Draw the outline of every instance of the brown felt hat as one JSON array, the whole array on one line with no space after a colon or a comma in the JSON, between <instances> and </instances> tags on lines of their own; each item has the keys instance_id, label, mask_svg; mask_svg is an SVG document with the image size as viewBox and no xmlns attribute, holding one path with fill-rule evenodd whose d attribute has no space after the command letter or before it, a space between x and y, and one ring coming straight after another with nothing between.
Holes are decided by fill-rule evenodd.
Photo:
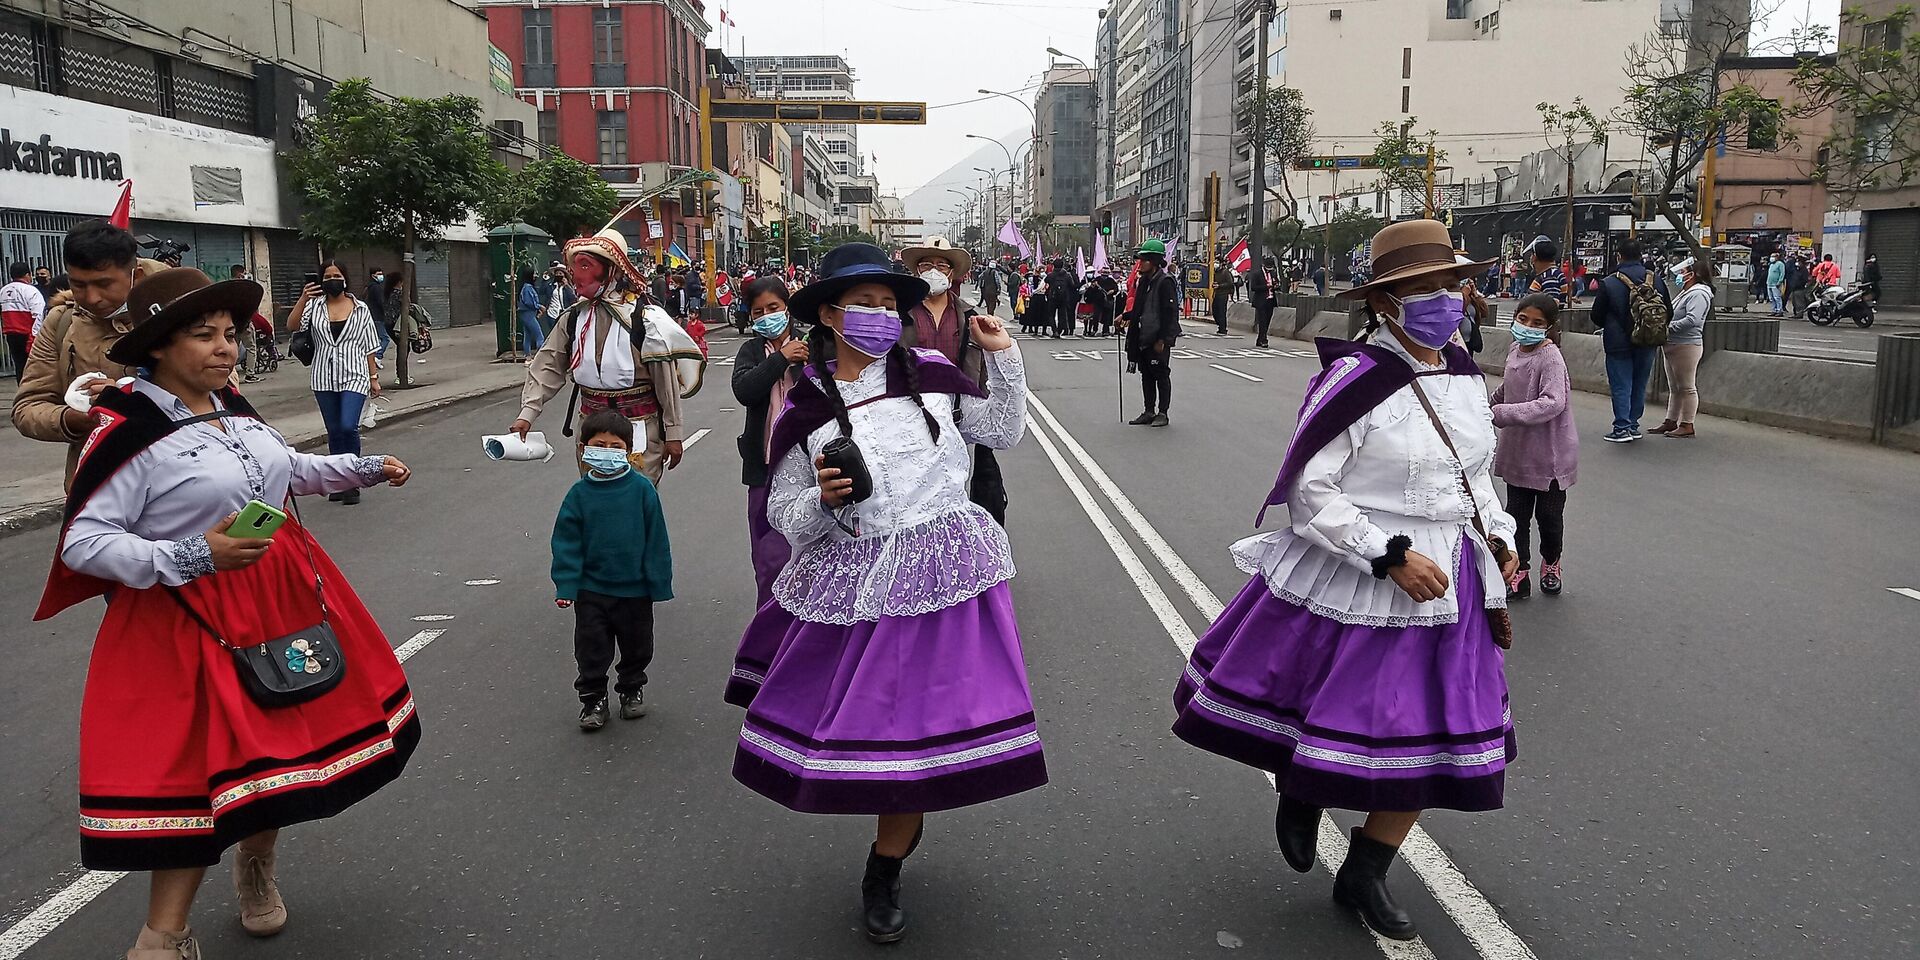
<instances>
[{"instance_id":1,"label":"brown felt hat","mask_svg":"<svg viewBox=\"0 0 1920 960\"><path fill-rule=\"evenodd\" d=\"M149 274L133 286L128 297L127 307L134 326L108 350L108 360L128 366L145 366L151 363L150 352L164 344L174 332L210 313L221 311L230 312L237 326L250 323L263 297L263 288L254 281L239 279L216 282L196 268L172 268Z\"/></svg>"},{"instance_id":2,"label":"brown felt hat","mask_svg":"<svg viewBox=\"0 0 1920 960\"><path fill-rule=\"evenodd\" d=\"M1495 260L1459 262L1448 228L1438 220L1417 219L1392 224L1380 230L1371 241L1371 282L1335 294L1338 299L1354 299L1403 281L1431 274L1447 274L1455 279L1483 273Z\"/></svg>"}]
</instances>

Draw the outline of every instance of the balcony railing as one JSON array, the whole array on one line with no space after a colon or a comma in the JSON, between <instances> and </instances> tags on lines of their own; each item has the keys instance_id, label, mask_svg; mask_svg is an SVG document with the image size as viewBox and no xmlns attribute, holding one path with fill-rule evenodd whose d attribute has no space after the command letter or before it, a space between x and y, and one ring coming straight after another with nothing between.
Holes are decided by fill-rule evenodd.
<instances>
[{"instance_id":1,"label":"balcony railing","mask_svg":"<svg viewBox=\"0 0 1920 960\"><path fill-rule=\"evenodd\" d=\"M592 65L592 82L595 87L627 86L627 64L623 63L596 63Z\"/></svg>"},{"instance_id":2,"label":"balcony railing","mask_svg":"<svg viewBox=\"0 0 1920 960\"><path fill-rule=\"evenodd\" d=\"M527 87L552 87L557 86L556 66L552 64L536 64L528 63L522 65L522 86Z\"/></svg>"}]
</instances>

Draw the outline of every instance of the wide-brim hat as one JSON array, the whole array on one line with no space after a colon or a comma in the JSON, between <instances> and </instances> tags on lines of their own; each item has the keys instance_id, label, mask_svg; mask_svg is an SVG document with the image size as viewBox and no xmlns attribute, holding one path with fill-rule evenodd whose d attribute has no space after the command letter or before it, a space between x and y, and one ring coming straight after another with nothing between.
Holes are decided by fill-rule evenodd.
<instances>
[{"instance_id":1,"label":"wide-brim hat","mask_svg":"<svg viewBox=\"0 0 1920 960\"><path fill-rule=\"evenodd\" d=\"M794 320L818 324L818 309L850 288L866 283L877 283L891 288L898 299L898 312L902 314L924 301L929 292L928 285L916 276L897 272L885 251L871 244L854 242L841 245L828 252L823 258L813 280L794 293L788 302L788 314Z\"/></svg>"},{"instance_id":2,"label":"wide-brim hat","mask_svg":"<svg viewBox=\"0 0 1920 960\"><path fill-rule=\"evenodd\" d=\"M954 247L944 236L933 236L926 239L921 245L904 249L901 255L902 261L909 272L918 274L920 262L929 259L940 259L946 261L956 274L969 274L973 265L972 257L966 250Z\"/></svg>"},{"instance_id":3,"label":"wide-brim hat","mask_svg":"<svg viewBox=\"0 0 1920 960\"><path fill-rule=\"evenodd\" d=\"M563 257L570 261L575 253L586 252L604 260L617 270L632 284L637 286L643 283L642 276L630 259L626 240L621 233L610 228L602 230L590 237L581 237L567 242L563 249Z\"/></svg>"},{"instance_id":4,"label":"wide-brim hat","mask_svg":"<svg viewBox=\"0 0 1920 960\"><path fill-rule=\"evenodd\" d=\"M148 274L131 288L126 306L134 326L108 349L107 359L125 366L148 366L151 362L150 352L164 344L174 332L210 313L224 311L230 313L236 326L241 328L250 323L263 297L263 288L254 281L239 279L216 282L200 270L185 267L168 269Z\"/></svg>"},{"instance_id":5,"label":"wide-brim hat","mask_svg":"<svg viewBox=\"0 0 1920 960\"><path fill-rule=\"evenodd\" d=\"M1447 275L1455 280L1483 272L1494 260L1459 262L1448 227L1438 220L1417 219L1392 224L1380 230L1372 240L1371 282L1334 294L1338 299L1356 299L1406 280L1431 275Z\"/></svg>"}]
</instances>

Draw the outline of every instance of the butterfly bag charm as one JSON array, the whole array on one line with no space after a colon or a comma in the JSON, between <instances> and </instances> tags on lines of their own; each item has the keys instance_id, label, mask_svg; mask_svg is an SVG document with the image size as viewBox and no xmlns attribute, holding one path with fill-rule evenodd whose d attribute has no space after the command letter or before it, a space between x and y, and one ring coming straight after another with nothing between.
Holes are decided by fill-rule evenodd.
<instances>
[{"instance_id":1,"label":"butterfly bag charm","mask_svg":"<svg viewBox=\"0 0 1920 960\"><path fill-rule=\"evenodd\" d=\"M266 708L288 707L312 701L336 687L344 679L346 666L337 637L328 620L323 580L314 564L314 578L321 616L316 624L257 645L240 648L229 643L222 632L192 607L177 588L167 588L175 600L232 658L243 687L255 702ZM311 565L314 557L309 544L306 551ZM303 538L307 535L302 525L298 532Z\"/></svg>"}]
</instances>

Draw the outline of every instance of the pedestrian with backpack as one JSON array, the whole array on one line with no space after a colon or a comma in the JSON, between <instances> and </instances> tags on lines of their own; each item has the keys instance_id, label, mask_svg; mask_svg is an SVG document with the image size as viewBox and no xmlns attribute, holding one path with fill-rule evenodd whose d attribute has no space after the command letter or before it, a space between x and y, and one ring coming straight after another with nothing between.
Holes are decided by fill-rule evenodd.
<instances>
[{"instance_id":1,"label":"pedestrian with backpack","mask_svg":"<svg viewBox=\"0 0 1920 960\"><path fill-rule=\"evenodd\" d=\"M1615 443L1631 442L1644 436L1640 426L1651 374L1659 348L1666 343L1672 314L1670 298L1663 281L1651 273L1643 263L1639 241L1630 239L1620 242L1615 251L1616 267L1600 284L1592 309L1592 321L1602 332L1606 367L1614 413L1612 429L1603 439Z\"/></svg>"}]
</instances>

